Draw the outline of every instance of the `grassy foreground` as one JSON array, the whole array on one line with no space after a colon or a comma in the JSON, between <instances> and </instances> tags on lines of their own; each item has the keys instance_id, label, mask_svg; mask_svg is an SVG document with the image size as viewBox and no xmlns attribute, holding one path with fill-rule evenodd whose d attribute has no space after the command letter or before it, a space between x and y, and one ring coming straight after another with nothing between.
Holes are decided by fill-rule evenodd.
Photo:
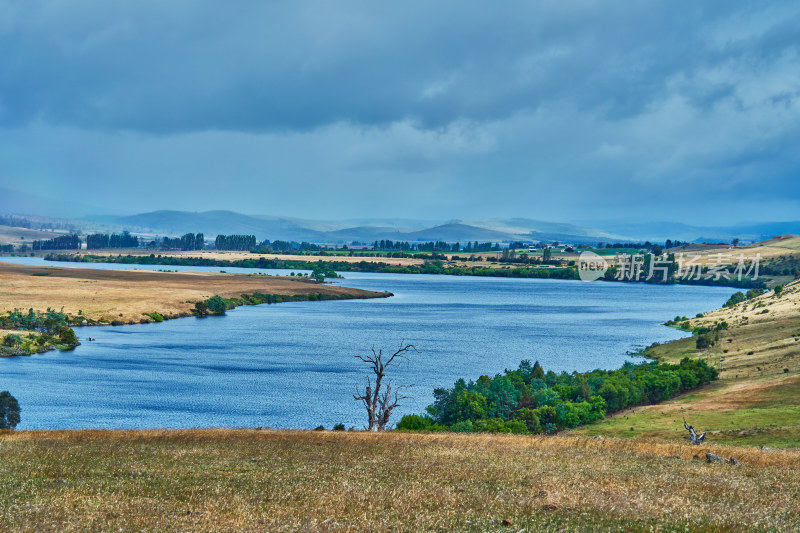
<instances>
[{"instance_id":1,"label":"grassy foreground","mask_svg":"<svg viewBox=\"0 0 800 533\"><path fill-rule=\"evenodd\" d=\"M609 531L666 530L717 531L726 530L797 531L800 524L800 452L690 446L686 444L568 437L533 437L486 435L268 431L254 430L192 430L188 431L25 431L0 434L0 449L4 458L0 465L0 521L5 531L138 531L142 530L229 531L369 530L374 531L556 531L560 530ZM741 460L740 466L692 460L693 454L709 451Z\"/></svg>"}]
</instances>

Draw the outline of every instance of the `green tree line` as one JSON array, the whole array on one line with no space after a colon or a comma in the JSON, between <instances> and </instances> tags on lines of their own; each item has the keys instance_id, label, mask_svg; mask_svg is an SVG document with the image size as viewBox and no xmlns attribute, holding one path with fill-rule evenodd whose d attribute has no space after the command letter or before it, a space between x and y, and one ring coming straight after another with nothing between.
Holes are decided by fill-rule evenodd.
<instances>
[{"instance_id":1,"label":"green tree line","mask_svg":"<svg viewBox=\"0 0 800 533\"><path fill-rule=\"evenodd\" d=\"M169 238L165 237L161 242L161 248L168 249L176 249L184 251L200 250L203 249L204 243L204 233L199 233L195 234L191 233L187 233L179 238Z\"/></svg>"},{"instance_id":2,"label":"green tree line","mask_svg":"<svg viewBox=\"0 0 800 533\"><path fill-rule=\"evenodd\" d=\"M618 371L595 370L587 373L545 372L539 363L523 360L517 370L508 370L492 378L485 375L474 381L458 380L452 388L438 388L434 390L434 403L427 407L425 415L405 415L397 425L399 430L415 430L469 432L536 433L551 433L589 423L603 418L608 414L633 406L661 402L679 393L693 389L717 378L717 371L702 361L685 358L678 364L645 363L637 365L627 361Z\"/></svg>"},{"instance_id":3,"label":"green tree line","mask_svg":"<svg viewBox=\"0 0 800 533\"><path fill-rule=\"evenodd\" d=\"M115 233L109 234L99 233L87 235L86 239L87 249L120 248L135 248L139 246L139 241L138 237L130 235L129 231L124 231L120 234Z\"/></svg>"},{"instance_id":4,"label":"green tree line","mask_svg":"<svg viewBox=\"0 0 800 533\"><path fill-rule=\"evenodd\" d=\"M66 235L47 240L36 240L32 242L32 250L61 250L80 249L81 245L81 238L76 234L71 235Z\"/></svg>"}]
</instances>

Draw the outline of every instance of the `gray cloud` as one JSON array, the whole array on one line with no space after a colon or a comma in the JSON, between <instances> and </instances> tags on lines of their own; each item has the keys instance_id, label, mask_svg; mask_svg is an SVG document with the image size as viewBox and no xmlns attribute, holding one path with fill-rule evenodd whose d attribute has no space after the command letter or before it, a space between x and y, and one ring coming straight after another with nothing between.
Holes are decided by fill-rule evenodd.
<instances>
[{"instance_id":1,"label":"gray cloud","mask_svg":"<svg viewBox=\"0 0 800 533\"><path fill-rule=\"evenodd\" d=\"M747 68L745 74L778 60L786 50L797 51L798 12L776 11L760 32L739 36L734 33L751 10L750 3L720 2L700 8L693 2L580 2L575 4L511 2L489 10L485 4L457 2L396 4L309 2L294 8L284 3L248 2L136 2L111 4L98 2L13 2L0 32L0 44L7 52L0 89L7 122L19 124L37 118L81 127L165 133L215 129L246 131L311 128L340 121L380 125L410 118L435 128L460 119L493 120L561 101L613 118L636 115L673 91L685 92L696 107L704 108L735 93L736 76L712 77L719 67ZM669 83L678 77L688 80L685 87Z\"/></svg>"},{"instance_id":2,"label":"gray cloud","mask_svg":"<svg viewBox=\"0 0 800 533\"><path fill-rule=\"evenodd\" d=\"M582 214L615 218L622 209L637 217L650 215L657 200L695 219L793 217L800 199L797 175L800 114L800 8L790 1L764 6L743 2L504 2L498 6L469 2L376 4L371 2L88 2L0 1L0 180L68 196L78 183L95 204L131 209L229 207L251 212L276 211L265 199L280 198L283 212L309 216L348 216L358 209L371 216L389 213L374 204L385 199L423 216L437 210L443 217L492 216L503 210L564 220ZM115 202L122 183L138 183L123 202ZM254 191L245 197L220 186L220 180ZM761 209L765 217L729 213L733 205L742 210ZM192 186L196 193L189 199L178 195Z\"/></svg>"}]
</instances>

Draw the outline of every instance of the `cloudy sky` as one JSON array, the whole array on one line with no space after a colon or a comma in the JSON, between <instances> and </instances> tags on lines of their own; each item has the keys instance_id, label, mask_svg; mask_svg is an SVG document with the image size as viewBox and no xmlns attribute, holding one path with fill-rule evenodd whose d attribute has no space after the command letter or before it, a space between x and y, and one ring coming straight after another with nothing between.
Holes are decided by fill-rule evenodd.
<instances>
[{"instance_id":1,"label":"cloudy sky","mask_svg":"<svg viewBox=\"0 0 800 533\"><path fill-rule=\"evenodd\" d=\"M799 2L574 0L481 2L215 1L0 0L0 186L120 213L167 209L231 209L246 213L325 218L379 217L462 218L516 216L563 221L610 219L680 220L695 223L800 219L800 6Z\"/></svg>"}]
</instances>

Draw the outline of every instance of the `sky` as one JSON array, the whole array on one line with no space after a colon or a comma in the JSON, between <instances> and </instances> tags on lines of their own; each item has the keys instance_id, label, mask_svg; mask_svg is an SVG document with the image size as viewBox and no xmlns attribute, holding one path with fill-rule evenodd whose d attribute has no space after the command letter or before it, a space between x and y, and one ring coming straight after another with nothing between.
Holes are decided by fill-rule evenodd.
<instances>
[{"instance_id":1,"label":"sky","mask_svg":"<svg viewBox=\"0 0 800 533\"><path fill-rule=\"evenodd\" d=\"M565 222L595 220L667 220L718 225L743 221L800 220L800 2L575 0L480 2L464 1L214 1L0 0L0 187L37 195L96 214L125 214L163 209L200 210L229 209L244 213L335 219L364 217L477 218L514 216Z\"/></svg>"}]
</instances>

